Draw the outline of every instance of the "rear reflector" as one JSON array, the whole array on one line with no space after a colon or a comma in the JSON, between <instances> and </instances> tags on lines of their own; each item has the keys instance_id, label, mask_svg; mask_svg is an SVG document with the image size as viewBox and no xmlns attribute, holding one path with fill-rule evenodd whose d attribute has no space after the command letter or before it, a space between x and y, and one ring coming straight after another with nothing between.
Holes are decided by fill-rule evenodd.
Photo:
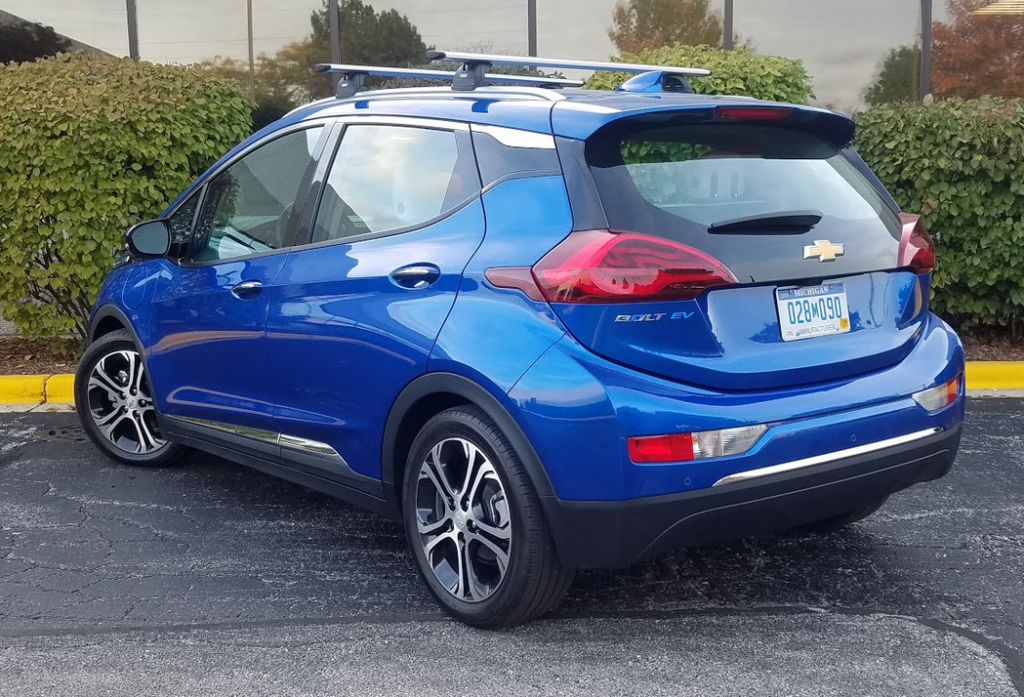
<instances>
[{"instance_id":1,"label":"rear reflector","mask_svg":"<svg viewBox=\"0 0 1024 697\"><path fill-rule=\"evenodd\" d=\"M792 114L794 110L790 108L769 107L755 106L722 106L715 109L715 117L719 119L746 120L768 120L773 121L786 119Z\"/></svg>"},{"instance_id":2,"label":"rear reflector","mask_svg":"<svg viewBox=\"0 0 1024 697\"><path fill-rule=\"evenodd\" d=\"M947 382L917 393L912 395L913 399L924 409L929 412L935 412L955 402L960 392L962 375L958 375L957 377Z\"/></svg>"},{"instance_id":3,"label":"rear reflector","mask_svg":"<svg viewBox=\"0 0 1024 697\"><path fill-rule=\"evenodd\" d=\"M560 303L606 303L694 299L710 286L739 283L732 272L718 260L693 248L662 238L633 233L604 230L591 230L572 233L533 267L533 274L540 289L548 301Z\"/></svg>"},{"instance_id":4,"label":"rear reflector","mask_svg":"<svg viewBox=\"0 0 1024 697\"><path fill-rule=\"evenodd\" d=\"M903 230L898 253L898 267L903 268L910 268L918 274L924 274L932 272L935 266L935 255L934 242L926 230L920 215L901 213L899 218L903 224Z\"/></svg>"},{"instance_id":5,"label":"rear reflector","mask_svg":"<svg viewBox=\"0 0 1024 697\"><path fill-rule=\"evenodd\" d=\"M694 459L694 452L692 434L687 433L654 436L634 437L628 438L628 448L631 461L638 463L653 463L686 461Z\"/></svg>"},{"instance_id":6,"label":"rear reflector","mask_svg":"<svg viewBox=\"0 0 1024 697\"><path fill-rule=\"evenodd\" d=\"M768 428L764 424L752 426L701 432L632 437L628 438L628 447L630 458L634 463L661 463L697 460L737 455L747 452Z\"/></svg>"}]
</instances>

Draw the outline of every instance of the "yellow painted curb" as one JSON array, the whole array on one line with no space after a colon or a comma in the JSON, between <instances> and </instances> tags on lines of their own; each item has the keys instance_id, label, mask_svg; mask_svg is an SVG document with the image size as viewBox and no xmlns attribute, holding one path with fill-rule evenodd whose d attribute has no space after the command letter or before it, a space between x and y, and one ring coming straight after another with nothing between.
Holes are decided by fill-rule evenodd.
<instances>
[{"instance_id":1,"label":"yellow painted curb","mask_svg":"<svg viewBox=\"0 0 1024 697\"><path fill-rule=\"evenodd\" d=\"M46 403L74 403L74 375L68 374L57 374L49 377L45 384L44 390Z\"/></svg>"},{"instance_id":2,"label":"yellow painted curb","mask_svg":"<svg viewBox=\"0 0 1024 697\"><path fill-rule=\"evenodd\" d=\"M46 404L70 404L74 402L74 375L69 374L21 376L13 375L0 375L0 404L10 405L15 404L33 405ZM1003 362L967 362L966 367L966 388L974 390L1009 390L1024 389L1024 362Z\"/></svg>"},{"instance_id":3,"label":"yellow painted curb","mask_svg":"<svg viewBox=\"0 0 1024 697\"><path fill-rule=\"evenodd\" d=\"M44 384L48 376L34 375L30 376L10 375L0 375L0 404L29 404L36 405L44 402Z\"/></svg>"},{"instance_id":4,"label":"yellow painted curb","mask_svg":"<svg viewBox=\"0 0 1024 697\"><path fill-rule=\"evenodd\" d=\"M968 389L1024 389L1024 362L967 362L966 367L966 385Z\"/></svg>"}]
</instances>

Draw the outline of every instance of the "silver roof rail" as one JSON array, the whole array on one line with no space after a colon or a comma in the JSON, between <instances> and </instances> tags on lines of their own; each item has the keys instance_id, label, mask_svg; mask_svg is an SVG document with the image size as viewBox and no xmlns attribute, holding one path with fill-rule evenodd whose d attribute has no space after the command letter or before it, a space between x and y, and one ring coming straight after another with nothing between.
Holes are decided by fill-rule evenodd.
<instances>
[{"instance_id":1,"label":"silver roof rail","mask_svg":"<svg viewBox=\"0 0 1024 697\"><path fill-rule=\"evenodd\" d=\"M366 89L365 80L368 76L393 77L447 81L452 82L453 89L459 89L456 85L460 73L439 70L399 68L322 63L315 66L316 72L340 74L341 78L335 95L339 98L349 98ZM541 87L581 87L584 81L558 78L549 78L518 75L488 74L481 71L482 84L486 83Z\"/></svg>"},{"instance_id":2,"label":"silver roof rail","mask_svg":"<svg viewBox=\"0 0 1024 697\"><path fill-rule=\"evenodd\" d=\"M659 73L673 81L688 85L685 78L709 76L712 72L706 69L671 66L662 66L628 63L583 61L577 60L483 54L436 50L426 53L431 60L456 62L462 64L453 81L453 90L472 90L485 83L486 69L494 65L521 67L587 70L609 72L646 73Z\"/></svg>"}]
</instances>

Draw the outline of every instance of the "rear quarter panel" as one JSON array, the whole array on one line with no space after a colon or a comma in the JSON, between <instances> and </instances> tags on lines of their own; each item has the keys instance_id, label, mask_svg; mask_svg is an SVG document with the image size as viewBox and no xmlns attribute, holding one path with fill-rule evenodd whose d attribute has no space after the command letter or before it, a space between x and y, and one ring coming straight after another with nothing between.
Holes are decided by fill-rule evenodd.
<instances>
[{"instance_id":1,"label":"rear quarter panel","mask_svg":"<svg viewBox=\"0 0 1024 697\"><path fill-rule=\"evenodd\" d=\"M493 287L485 278L485 271L490 267L530 266L567 235L572 228L572 218L564 183L560 175L515 179L499 183L484 193L483 202L487 221L485 239L465 270L455 304L436 341L429 364L429 372L450 372L469 378L503 397L525 371L553 344L564 335L564 328L546 303L533 301L520 291Z\"/></svg>"}]
</instances>

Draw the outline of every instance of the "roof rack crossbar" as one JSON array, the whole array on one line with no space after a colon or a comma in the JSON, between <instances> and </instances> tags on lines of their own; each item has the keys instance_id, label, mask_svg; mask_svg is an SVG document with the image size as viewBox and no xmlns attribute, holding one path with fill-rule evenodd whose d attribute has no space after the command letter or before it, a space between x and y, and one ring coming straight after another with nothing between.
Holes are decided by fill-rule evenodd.
<instances>
[{"instance_id":1,"label":"roof rack crossbar","mask_svg":"<svg viewBox=\"0 0 1024 697\"><path fill-rule=\"evenodd\" d=\"M453 82L453 89L459 78L459 73L440 70L384 67L322 63L315 66L316 72L338 74L343 77L339 83L336 96L340 98L349 98L366 89L365 78L371 76L437 80ZM478 72L482 82L523 86L550 87L582 87L583 81L557 78L548 78L514 75L487 74L483 65Z\"/></svg>"},{"instance_id":2,"label":"roof rack crossbar","mask_svg":"<svg viewBox=\"0 0 1024 697\"><path fill-rule=\"evenodd\" d=\"M460 68L453 83L453 89L471 90L482 84L481 76L488 67L496 65L532 68L546 68L611 72L644 73L656 72L685 81L689 77L701 77L710 75L711 71L706 69L671 66L660 66L628 63L583 61L566 59L553 59L530 56L525 57L490 54L482 54L434 50L427 53L429 59L435 61L447 61L461 63Z\"/></svg>"}]
</instances>

